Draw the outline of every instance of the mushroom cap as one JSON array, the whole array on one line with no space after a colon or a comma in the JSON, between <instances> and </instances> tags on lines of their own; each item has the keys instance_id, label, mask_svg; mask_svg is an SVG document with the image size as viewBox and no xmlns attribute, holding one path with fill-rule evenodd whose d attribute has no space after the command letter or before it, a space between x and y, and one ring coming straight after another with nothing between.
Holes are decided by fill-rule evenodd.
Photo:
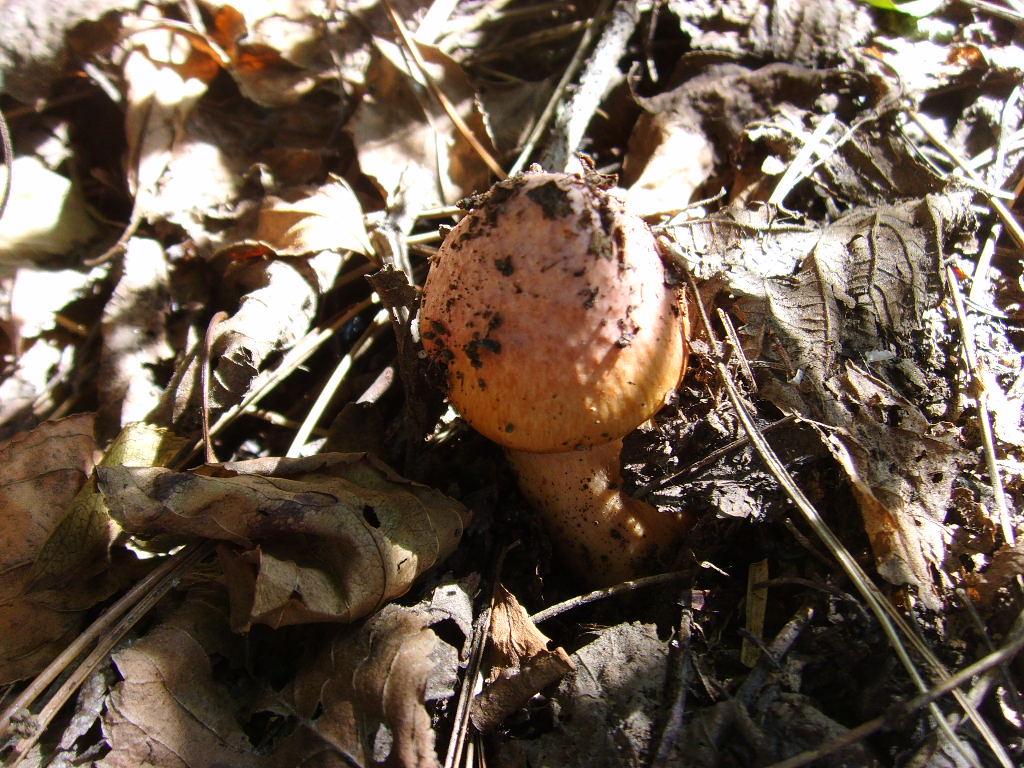
<instances>
[{"instance_id":1,"label":"mushroom cap","mask_svg":"<svg viewBox=\"0 0 1024 768\"><path fill-rule=\"evenodd\" d=\"M683 307L678 290L670 284L655 237L642 220L626 212L623 203L587 177L533 171L498 183L447 236L434 259L424 289L419 323L425 352L445 372L450 399L460 413L476 430L504 446L522 451L555 452L592 447L620 438L656 412L681 378L686 356Z\"/></svg>"}]
</instances>

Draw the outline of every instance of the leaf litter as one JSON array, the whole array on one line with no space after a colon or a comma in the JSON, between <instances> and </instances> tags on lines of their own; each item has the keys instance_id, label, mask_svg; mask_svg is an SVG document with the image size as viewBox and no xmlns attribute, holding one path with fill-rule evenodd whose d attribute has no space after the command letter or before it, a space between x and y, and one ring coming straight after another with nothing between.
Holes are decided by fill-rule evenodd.
<instances>
[{"instance_id":1,"label":"leaf litter","mask_svg":"<svg viewBox=\"0 0 1024 768\"><path fill-rule=\"evenodd\" d=\"M11 202L0 219L3 488L1 678L11 686L3 716L6 764L299 765L508 765L1016 765L1024 748L1018 666L1005 663L1022 644L1019 543L1024 387L1019 207L1024 60L1014 39L1024 21L1015 1L883 10L852 0L613 3L367 2L86 4L30 27L41 2L0 32L3 109L14 135ZM626 482L664 510L693 512L699 521L676 558L677 573L567 605L539 631L528 614L585 590L556 559L499 454L447 412L416 355L416 289L457 201L572 138L559 132L588 124L579 146L657 230L713 321L692 342L691 370L669 407L625 442ZM37 697L62 668L44 669L98 617L106 628L126 611L131 620L105 631L126 639L77 670L78 704ZM216 558L196 566L147 613L130 587L202 556L199 542L216 542ZM930 689L979 658L986 668L952 697ZM793 510L811 503L836 540ZM764 601L761 621L740 629L748 602ZM385 316L395 324L396 341L375 331ZM627 55L608 65L594 43ZM768 577L748 584L755 563Z\"/></svg>"}]
</instances>

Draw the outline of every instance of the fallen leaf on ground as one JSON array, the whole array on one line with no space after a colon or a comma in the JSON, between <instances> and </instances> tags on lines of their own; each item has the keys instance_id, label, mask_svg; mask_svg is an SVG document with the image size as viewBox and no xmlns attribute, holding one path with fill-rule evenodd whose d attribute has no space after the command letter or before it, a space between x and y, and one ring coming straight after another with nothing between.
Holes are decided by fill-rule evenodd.
<instances>
[{"instance_id":1,"label":"fallen leaf on ground","mask_svg":"<svg viewBox=\"0 0 1024 768\"><path fill-rule=\"evenodd\" d=\"M342 629L316 661L299 676L291 688L297 711L326 742L341 750L359 765L383 764L403 768L433 768L438 765L430 716L424 707L429 681L447 654L446 647L430 628L431 616L417 609L392 604L387 606L360 626Z\"/></svg>"},{"instance_id":2,"label":"fallen leaf on ground","mask_svg":"<svg viewBox=\"0 0 1024 768\"><path fill-rule=\"evenodd\" d=\"M99 467L97 481L115 519L128 531L144 539L205 537L226 543L219 549L231 593L232 627L241 632L258 622L272 626L325 621L354 621L407 591L416 577L442 560L455 548L470 517L466 507L428 487L407 481L372 456L361 454L326 454L302 459L263 459L207 466L195 472L176 472L157 468Z\"/></svg>"},{"instance_id":3,"label":"fallen leaf on ground","mask_svg":"<svg viewBox=\"0 0 1024 768\"><path fill-rule=\"evenodd\" d=\"M409 197L407 206L411 211L452 202L488 187L491 172L427 89L417 69L394 43L379 38L376 42L378 51L367 78L367 92L349 126L355 143L361 171L374 179L389 202ZM459 65L435 47L419 44L419 50L427 65L429 76L451 103L477 139L491 154L495 151L488 136L473 87Z\"/></svg>"},{"instance_id":4,"label":"fallen leaf on ground","mask_svg":"<svg viewBox=\"0 0 1024 768\"><path fill-rule=\"evenodd\" d=\"M487 732L499 726L507 716L526 704L532 697L574 669L574 664L563 648L548 649L549 640L536 626L514 596L499 584L497 588L492 614L485 663L491 670L486 688L474 698L471 711L471 720L478 731Z\"/></svg>"},{"instance_id":5,"label":"fallen leaf on ground","mask_svg":"<svg viewBox=\"0 0 1024 768\"><path fill-rule=\"evenodd\" d=\"M73 580L57 589L28 591L36 560L92 470L96 452L92 414L84 414L43 424L0 445L0 506L4 511L0 533L0 681L5 683L33 675L59 653L80 628L86 609L109 596L113 587L102 580Z\"/></svg>"}]
</instances>

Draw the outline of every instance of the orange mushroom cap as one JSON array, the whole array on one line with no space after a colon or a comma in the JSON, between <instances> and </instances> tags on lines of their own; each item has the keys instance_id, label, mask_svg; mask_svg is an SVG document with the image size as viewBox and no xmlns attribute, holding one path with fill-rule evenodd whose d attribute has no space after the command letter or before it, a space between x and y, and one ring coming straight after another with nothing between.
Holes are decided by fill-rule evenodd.
<instances>
[{"instance_id":1,"label":"orange mushroom cap","mask_svg":"<svg viewBox=\"0 0 1024 768\"><path fill-rule=\"evenodd\" d=\"M450 398L461 415L481 434L511 449L535 452L557 452L590 447L617 440L655 413L679 382L687 355L679 290L671 285L654 235L643 221L627 212L622 202L588 177L532 171L498 183L447 236L434 259L424 287L420 326L425 353L446 372Z\"/></svg>"}]
</instances>

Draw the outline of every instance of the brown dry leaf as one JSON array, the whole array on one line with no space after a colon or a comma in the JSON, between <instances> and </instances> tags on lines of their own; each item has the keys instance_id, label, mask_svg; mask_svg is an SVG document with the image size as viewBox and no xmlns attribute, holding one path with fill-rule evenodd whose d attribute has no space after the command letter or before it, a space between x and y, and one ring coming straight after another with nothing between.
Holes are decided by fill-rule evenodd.
<instances>
[{"instance_id":1,"label":"brown dry leaf","mask_svg":"<svg viewBox=\"0 0 1024 768\"><path fill-rule=\"evenodd\" d=\"M486 662L491 669L487 687L474 699L470 716L474 726L481 732L488 732L500 725L506 717L527 703L532 697L576 668L567 653L560 647L552 651L548 649L549 640L536 626L514 596L498 584L492 613Z\"/></svg>"},{"instance_id":2,"label":"brown dry leaf","mask_svg":"<svg viewBox=\"0 0 1024 768\"><path fill-rule=\"evenodd\" d=\"M165 25L162 14L152 6L145 6L125 37L128 48L123 67L127 88L125 126L128 145L128 181L135 198L128 235L142 222L165 219L183 226L201 240L207 234L201 218L235 199L244 167L236 156L237 139L193 109L224 62L219 59L201 35Z\"/></svg>"},{"instance_id":3,"label":"brown dry leaf","mask_svg":"<svg viewBox=\"0 0 1024 768\"><path fill-rule=\"evenodd\" d=\"M366 230L361 206L349 184L343 179L332 176L327 184L313 191L301 191L287 199L268 198L259 213L255 239L268 247L278 256L297 256L326 250L353 251L370 257L375 252Z\"/></svg>"},{"instance_id":4,"label":"brown dry leaf","mask_svg":"<svg viewBox=\"0 0 1024 768\"><path fill-rule=\"evenodd\" d=\"M291 0L234 0L229 4L221 6L215 11L212 34L232 59L228 69L245 97L264 107L280 107L295 104L322 80L336 74L328 42L330 38L324 34L325 12L322 3Z\"/></svg>"},{"instance_id":5,"label":"brown dry leaf","mask_svg":"<svg viewBox=\"0 0 1024 768\"><path fill-rule=\"evenodd\" d=\"M239 706L226 686L214 680L214 656L231 658L226 651L233 643L221 604L203 594L192 594L183 605L136 642L112 654L113 663L123 679L111 690L101 722L110 752L95 764L100 768L134 768L143 765L159 768L203 768L216 765L258 767L266 764L266 758L255 751L238 720Z\"/></svg>"},{"instance_id":6,"label":"brown dry leaf","mask_svg":"<svg viewBox=\"0 0 1024 768\"><path fill-rule=\"evenodd\" d=\"M446 647L430 628L432 618L420 609L389 605L360 626L342 629L315 663L305 670L293 684L292 693L296 710L325 741L360 765L385 765L400 768L433 768L438 765L430 716L424 706L430 679L445 656ZM381 733L391 736L389 740L380 741Z\"/></svg>"},{"instance_id":7,"label":"brown dry leaf","mask_svg":"<svg viewBox=\"0 0 1024 768\"><path fill-rule=\"evenodd\" d=\"M93 415L84 414L42 424L30 432L20 434L0 446L0 507L4 510L0 532L0 682L8 682L30 676L43 667L79 629L85 610L109 595L110 590L102 583L76 579L56 590L27 591L36 559L92 471L96 449L93 433Z\"/></svg>"},{"instance_id":8,"label":"brown dry leaf","mask_svg":"<svg viewBox=\"0 0 1024 768\"><path fill-rule=\"evenodd\" d=\"M448 204L488 186L491 174L486 164L463 137L426 87L418 68L409 65L408 58L398 46L383 39L376 39L377 55L367 76L367 92L349 125L357 151L361 170L375 181L389 202L407 198L407 208L412 211L435 205ZM435 47L419 44L419 49L432 80L488 151L494 153L473 87L459 65Z\"/></svg>"},{"instance_id":9,"label":"brown dry leaf","mask_svg":"<svg viewBox=\"0 0 1024 768\"><path fill-rule=\"evenodd\" d=\"M61 586L89 575L91 571L106 567L110 554L109 549L118 528L111 519L104 499L96 489L95 481L91 477L75 496L62 519L57 523L41 548L32 566L29 584L33 591ZM187 441L162 428L142 423L134 423L126 426L108 448L99 465L141 467L164 466L183 448Z\"/></svg>"},{"instance_id":10,"label":"brown dry leaf","mask_svg":"<svg viewBox=\"0 0 1024 768\"><path fill-rule=\"evenodd\" d=\"M993 553L990 564L982 573L968 573L965 579L974 599L984 607L990 607L1000 590L1008 585L1024 572L1024 541L1019 540L1013 545L1005 544Z\"/></svg>"},{"instance_id":11,"label":"brown dry leaf","mask_svg":"<svg viewBox=\"0 0 1024 768\"><path fill-rule=\"evenodd\" d=\"M115 519L128 531L140 537L205 537L231 544L220 549L231 592L232 626L242 632L256 622L272 626L323 621L354 621L407 591L416 577L442 560L455 548L469 519L469 511L457 502L428 487L407 481L374 457L363 454L325 454L302 459L265 459L213 465L194 472L100 466L97 471L98 483Z\"/></svg>"},{"instance_id":12,"label":"brown dry leaf","mask_svg":"<svg viewBox=\"0 0 1024 768\"><path fill-rule=\"evenodd\" d=\"M307 331L316 315L320 297L330 288L345 262L345 257L336 251L328 250L306 258L265 260L253 259L237 262L229 272L227 283L242 293L237 312L217 325L210 360L215 361L211 374L209 408L213 416L241 400L263 364L272 353L292 347ZM198 355L184 356L158 410L151 412L149 420L159 423L172 423L181 433L198 429L200 383Z\"/></svg>"}]
</instances>

